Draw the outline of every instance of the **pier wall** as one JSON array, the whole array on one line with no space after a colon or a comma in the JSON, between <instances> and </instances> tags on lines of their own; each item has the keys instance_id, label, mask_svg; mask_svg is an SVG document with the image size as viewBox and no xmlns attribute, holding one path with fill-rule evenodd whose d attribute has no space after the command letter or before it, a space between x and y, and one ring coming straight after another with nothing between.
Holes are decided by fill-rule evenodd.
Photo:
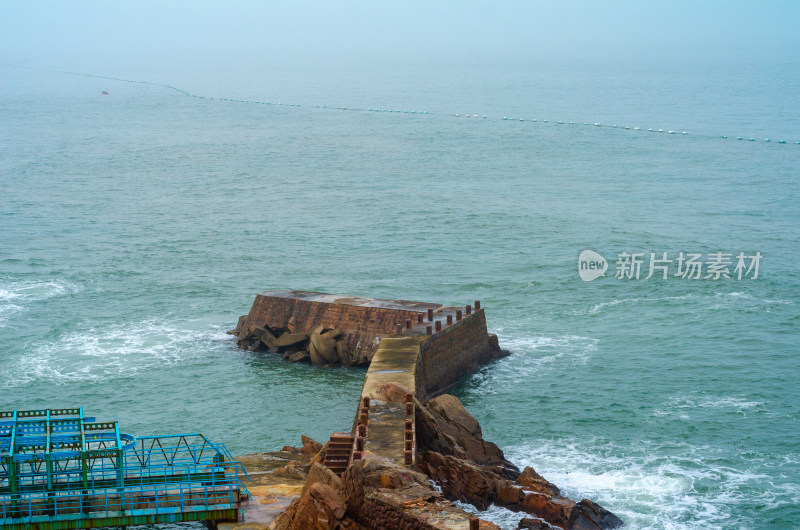
<instances>
[{"instance_id":1,"label":"pier wall","mask_svg":"<svg viewBox=\"0 0 800 530\"><path fill-rule=\"evenodd\" d=\"M496 336L488 334L484 309L480 309L436 333L422 346L417 362L415 392L419 400L426 400L445 392L465 377L475 372L482 365L501 355Z\"/></svg>"},{"instance_id":2,"label":"pier wall","mask_svg":"<svg viewBox=\"0 0 800 530\"><path fill-rule=\"evenodd\" d=\"M308 333L315 327L320 325L341 330L348 348L359 364L366 364L371 360L382 337L394 334L409 320L416 323L419 314L426 314L428 308L437 309L442 305L405 301L372 299L332 295L302 291L268 291L257 295L249 313L240 324L240 330L247 330L254 326L268 326L274 329L287 327L291 324L295 333Z\"/></svg>"}]
</instances>

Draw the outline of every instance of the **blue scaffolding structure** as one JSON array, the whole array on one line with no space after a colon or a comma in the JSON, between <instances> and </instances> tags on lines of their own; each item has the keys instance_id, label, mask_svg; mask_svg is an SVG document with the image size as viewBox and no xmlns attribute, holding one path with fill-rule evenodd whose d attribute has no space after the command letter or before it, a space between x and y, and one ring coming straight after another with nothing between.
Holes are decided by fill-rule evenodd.
<instances>
[{"instance_id":1,"label":"blue scaffolding structure","mask_svg":"<svg viewBox=\"0 0 800 530\"><path fill-rule=\"evenodd\" d=\"M0 526L5 530L36 528L40 530L55 530L172 522L237 520L239 501L249 495L237 476L244 468L233 459L223 444L211 442L200 433L137 437L120 433L117 422L96 422L94 418L84 416L82 408L0 412Z\"/></svg>"}]
</instances>

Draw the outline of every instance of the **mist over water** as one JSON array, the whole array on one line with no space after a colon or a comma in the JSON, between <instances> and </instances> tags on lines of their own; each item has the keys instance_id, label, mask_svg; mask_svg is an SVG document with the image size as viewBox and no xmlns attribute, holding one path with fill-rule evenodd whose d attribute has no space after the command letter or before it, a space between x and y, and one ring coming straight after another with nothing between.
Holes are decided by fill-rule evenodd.
<instances>
[{"instance_id":1,"label":"mist over water","mask_svg":"<svg viewBox=\"0 0 800 530\"><path fill-rule=\"evenodd\" d=\"M798 381L800 170L800 121L796 107L800 70L782 47L790 42L773 12L753 16L753 28L777 28L759 50L734 46L733 22L723 10L705 38L721 40L690 62L697 21L687 23L684 43L664 48L666 29L683 27L670 18L650 37L641 27L626 39L612 37L592 54L577 54L603 32L579 16L573 42L552 29L531 37L504 12L470 4L457 18L474 44L449 25L436 40L423 22L406 55L396 50L399 28L378 39L378 28L339 40L322 24L324 12L309 15L309 29L318 28L308 47L267 55L241 45L229 30L216 51L198 52L199 32L178 28L159 62L154 51L136 55L111 34L88 24L91 37L108 36L108 49L80 55L94 43L76 42L50 54L24 49L22 35L0 69L0 410L83 406L89 415L118 422L131 434L201 432L239 454L298 444L301 432L319 440L350 425L365 371L291 365L268 355L241 351L224 331L233 327L260 290L286 288L461 305L480 298L491 330L513 354L481 369L453 391L517 466L530 465L574 499L590 498L620 515L630 528L791 528L800 516L800 419ZM653 279L614 279L614 262L620 252L669 253L762 253L759 279ZM610 260L606 276L587 283L578 277L577 256L588 248ZM494 507L483 515L511 529L522 516ZM165 43L166 17L142 50ZM478 50L503 25L510 27L502 40ZM554 52L520 45L550 38ZM652 53L613 55L645 42ZM372 39L373 54L351 52ZM263 46L253 27L242 33ZM42 16L43 24L59 15L56 8ZM280 40L293 43L289 23ZM331 56L321 53L328 36Z\"/></svg>"}]
</instances>

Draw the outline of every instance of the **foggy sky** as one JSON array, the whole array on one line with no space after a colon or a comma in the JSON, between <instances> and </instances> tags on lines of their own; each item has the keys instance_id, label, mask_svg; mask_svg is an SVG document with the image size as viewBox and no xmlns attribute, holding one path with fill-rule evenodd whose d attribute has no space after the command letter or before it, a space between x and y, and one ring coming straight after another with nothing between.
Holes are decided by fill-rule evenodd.
<instances>
[{"instance_id":1,"label":"foggy sky","mask_svg":"<svg viewBox=\"0 0 800 530\"><path fill-rule=\"evenodd\" d=\"M4 0L0 5L0 62L66 68L155 61L176 65L188 61L218 61L241 60L278 61L330 60L347 61L371 60L444 61L525 61L550 58L557 60L618 58L640 60L760 60L797 61L800 1L574 1L570 2L404 1L269 2L67 1L52 2Z\"/></svg>"}]
</instances>

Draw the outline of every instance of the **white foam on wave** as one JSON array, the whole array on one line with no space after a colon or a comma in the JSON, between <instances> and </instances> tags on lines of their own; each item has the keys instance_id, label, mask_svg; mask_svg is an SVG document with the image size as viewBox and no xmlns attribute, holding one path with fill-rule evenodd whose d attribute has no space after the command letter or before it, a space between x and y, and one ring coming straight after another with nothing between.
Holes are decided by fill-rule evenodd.
<instances>
[{"instance_id":1,"label":"white foam on wave","mask_svg":"<svg viewBox=\"0 0 800 530\"><path fill-rule=\"evenodd\" d=\"M597 502L622 518L630 529L675 529L758 526L758 515L741 511L743 503L759 503L769 506L792 506L800 500L800 488L788 480L778 482L761 470L739 469L719 463L725 461L718 449L692 446L661 448L638 442L635 447L620 447L610 443L568 441L560 443L549 440L538 440L522 445L505 448L505 456L520 467L530 466L561 489L562 493L576 500L587 498ZM735 513L740 520L731 520ZM664 455L677 453L680 457Z\"/></svg>"},{"instance_id":2,"label":"white foam on wave","mask_svg":"<svg viewBox=\"0 0 800 530\"><path fill-rule=\"evenodd\" d=\"M632 298L616 299L606 302L599 303L588 309L580 309L574 310L574 314L596 314L606 308L613 307L620 304L626 304L631 305L646 302L658 302L682 300L689 299L697 296L693 294L685 294L687 295L682 295L663 297L644 297Z\"/></svg>"},{"instance_id":3,"label":"white foam on wave","mask_svg":"<svg viewBox=\"0 0 800 530\"><path fill-rule=\"evenodd\" d=\"M542 377L549 371L567 366L586 364L597 349L599 341L593 338L575 335L567 335L551 337L529 337L503 334L502 329L497 330L499 341L503 348L508 350L513 354L486 367L491 373L491 377L483 377L483 371L473 376L479 382L481 393L495 393L493 385L501 384L505 389L509 385L527 383L534 377Z\"/></svg>"},{"instance_id":4,"label":"white foam on wave","mask_svg":"<svg viewBox=\"0 0 800 530\"><path fill-rule=\"evenodd\" d=\"M82 286L63 280L49 280L45 281L0 279L0 327L4 327L11 316L25 311L31 304L61 296L65 296L82 291Z\"/></svg>"},{"instance_id":5,"label":"white foam on wave","mask_svg":"<svg viewBox=\"0 0 800 530\"><path fill-rule=\"evenodd\" d=\"M576 315L597 314L607 309L623 304L628 306L642 304L664 303L693 299L691 308L696 309L703 308L715 310L733 308L745 308L776 305L795 305L791 300L771 299L759 299L750 294L742 292L718 293L711 294L696 294L692 293L683 295L656 297L640 297L616 299L596 304L590 308L576 309L572 312Z\"/></svg>"},{"instance_id":6,"label":"white foam on wave","mask_svg":"<svg viewBox=\"0 0 800 530\"><path fill-rule=\"evenodd\" d=\"M454 505L468 512L476 515L482 519L490 521L497 525L504 530L509 530L516 529L521 518L530 518L539 519L548 528L555 530L560 530L559 528L551 525L545 521L523 512L515 512L498 506L492 505L485 511L481 511L471 504L455 500Z\"/></svg>"},{"instance_id":7,"label":"white foam on wave","mask_svg":"<svg viewBox=\"0 0 800 530\"><path fill-rule=\"evenodd\" d=\"M170 366L207 354L208 350L229 343L231 339L220 326L199 330L188 329L153 320L147 320L130 324L118 324L103 328L93 328L68 333L51 341L32 345L12 367L2 373L2 382L0 386L15 387L35 382L44 381L58 384L76 381L91 381L134 376L141 372L164 366Z\"/></svg>"},{"instance_id":8,"label":"white foam on wave","mask_svg":"<svg viewBox=\"0 0 800 530\"><path fill-rule=\"evenodd\" d=\"M766 402L754 400L737 396L725 396L702 392L694 393L679 393L669 397L663 404L653 410L653 416L677 416L683 419L690 419L692 410L717 409L736 413L746 416L748 412L766 412Z\"/></svg>"}]
</instances>

